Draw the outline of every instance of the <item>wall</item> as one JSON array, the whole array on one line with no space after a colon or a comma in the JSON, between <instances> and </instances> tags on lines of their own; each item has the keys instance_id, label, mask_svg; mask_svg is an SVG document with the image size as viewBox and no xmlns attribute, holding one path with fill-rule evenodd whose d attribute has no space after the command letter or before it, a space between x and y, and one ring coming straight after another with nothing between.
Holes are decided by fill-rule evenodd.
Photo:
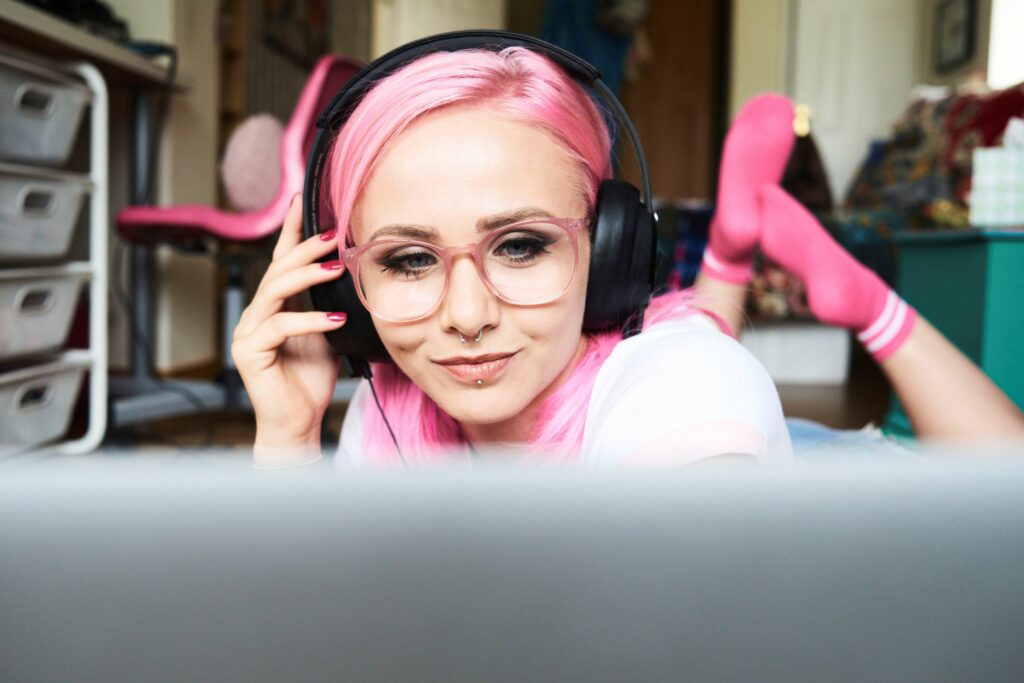
<instances>
[{"instance_id":1,"label":"wall","mask_svg":"<svg viewBox=\"0 0 1024 683\"><path fill-rule=\"evenodd\" d=\"M745 102L758 93L768 91L788 93L792 84L788 83L792 12L795 0L733 0L728 112L730 122Z\"/></svg>"},{"instance_id":2,"label":"wall","mask_svg":"<svg viewBox=\"0 0 1024 683\"><path fill-rule=\"evenodd\" d=\"M402 44L421 37L441 32L464 29L501 29L505 28L506 0L373 0L372 56L377 57Z\"/></svg>"},{"instance_id":3,"label":"wall","mask_svg":"<svg viewBox=\"0 0 1024 683\"><path fill-rule=\"evenodd\" d=\"M992 0L992 19L989 40L989 51L987 69L987 79L990 86L996 89L1006 88L1024 82L1024 51L1020 44L1020 34L1024 24L1024 3L1019 0Z\"/></svg>"}]
</instances>

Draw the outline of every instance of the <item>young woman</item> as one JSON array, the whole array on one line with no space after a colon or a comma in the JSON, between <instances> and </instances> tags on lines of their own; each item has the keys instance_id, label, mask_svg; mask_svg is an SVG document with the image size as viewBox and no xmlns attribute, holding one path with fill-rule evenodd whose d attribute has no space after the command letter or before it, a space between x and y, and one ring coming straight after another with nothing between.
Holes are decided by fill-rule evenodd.
<instances>
[{"instance_id":1,"label":"young woman","mask_svg":"<svg viewBox=\"0 0 1024 683\"><path fill-rule=\"evenodd\" d=\"M382 411L378 411L364 381L346 414L338 460L353 465L427 465L472 459L482 449L525 462L670 466L729 457L768 462L789 460L793 453L776 391L764 369L731 335L716 312L735 319L743 286L735 281L755 244L774 240L764 224L791 224L798 212L774 191L792 144L791 108L781 97L758 101L737 119L726 145L713 250L726 277L704 276L697 292L669 293L653 298L642 333L624 340L619 332L585 333L582 328L589 271L591 221L599 182L610 175L610 135L589 94L548 59L523 48L500 51L462 51L425 56L375 84L338 135L331 161L331 199L339 231L302 241L299 201L293 203L266 275L237 327L232 352L257 413L256 464L288 466L318 459L320 426L338 374L338 359L320 333L345 324L345 313L300 312L297 297L306 289L342 274L342 259L320 266L315 260L341 248L350 266L359 265L361 286L379 334L394 363L375 366L374 381ZM980 396L1005 414L1001 429L1024 431L1019 413L992 385ZM901 329L889 346L907 347L918 333ZM811 228L802 215L800 235L775 241L799 245ZM988 381L975 369L974 386ZM920 412L907 403L912 420Z\"/></svg>"}]
</instances>

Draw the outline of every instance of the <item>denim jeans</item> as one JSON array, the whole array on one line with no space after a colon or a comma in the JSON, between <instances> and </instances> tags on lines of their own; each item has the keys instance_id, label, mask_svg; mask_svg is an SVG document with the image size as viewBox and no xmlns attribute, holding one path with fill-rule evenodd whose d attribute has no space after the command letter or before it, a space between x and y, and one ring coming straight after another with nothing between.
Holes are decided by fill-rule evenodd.
<instances>
[{"instance_id":1,"label":"denim jeans","mask_svg":"<svg viewBox=\"0 0 1024 683\"><path fill-rule=\"evenodd\" d=\"M842 457L917 458L918 454L886 436L876 427L869 425L859 430L836 430L816 422L800 418L786 418L793 448L795 460L811 461Z\"/></svg>"}]
</instances>

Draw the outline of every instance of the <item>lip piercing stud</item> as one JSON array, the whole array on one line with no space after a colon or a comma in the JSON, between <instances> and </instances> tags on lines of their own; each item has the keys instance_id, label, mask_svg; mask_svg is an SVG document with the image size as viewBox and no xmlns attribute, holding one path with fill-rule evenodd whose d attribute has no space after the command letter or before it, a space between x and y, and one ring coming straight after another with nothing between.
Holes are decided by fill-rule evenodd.
<instances>
[{"instance_id":1,"label":"lip piercing stud","mask_svg":"<svg viewBox=\"0 0 1024 683\"><path fill-rule=\"evenodd\" d=\"M485 382L481 379L479 379L475 381L475 384L478 386L482 386L484 383Z\"/></svg>"}]
</instances>

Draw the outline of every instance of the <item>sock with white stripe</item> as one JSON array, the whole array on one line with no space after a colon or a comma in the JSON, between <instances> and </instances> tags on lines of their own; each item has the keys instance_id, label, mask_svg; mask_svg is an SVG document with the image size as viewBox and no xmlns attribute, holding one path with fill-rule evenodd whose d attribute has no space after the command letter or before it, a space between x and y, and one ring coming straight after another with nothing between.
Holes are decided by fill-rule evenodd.
<instances>
[{"instance_id":1,"label":"sock with white stripe","mask_svg":"<svg viewBox=\"0 0 1024 683\"><path fill-rule=\"evenodd\" d=\"M872 271L861 264L838 244L807 210L788 194L775 185L766 185L760 191L762 223L761 246L768 257L800 278L806 286L810 310L824 323L852 329L876 360L881 361L896 351L910 335L917 315L915 310L904 301Z\"/></svg>"},{"instance_id":2,"label":"sock with white stripe","mask_svg":"<svg viewBox=\"0 0 1024 683\"><path fill-rule=\"evenodd\" d=\"M710 230L708 245L704 252L702 272L715 279L736 284L745 284L752 279L752 262L760 231L758 190L765 183L779 183L789 159L795 140L793 128L794 109L790 100L782 95L767 93L755 97L746 103L733 122L724 142L720 167L716 208Z\"/></svg>"}]
</instances>

